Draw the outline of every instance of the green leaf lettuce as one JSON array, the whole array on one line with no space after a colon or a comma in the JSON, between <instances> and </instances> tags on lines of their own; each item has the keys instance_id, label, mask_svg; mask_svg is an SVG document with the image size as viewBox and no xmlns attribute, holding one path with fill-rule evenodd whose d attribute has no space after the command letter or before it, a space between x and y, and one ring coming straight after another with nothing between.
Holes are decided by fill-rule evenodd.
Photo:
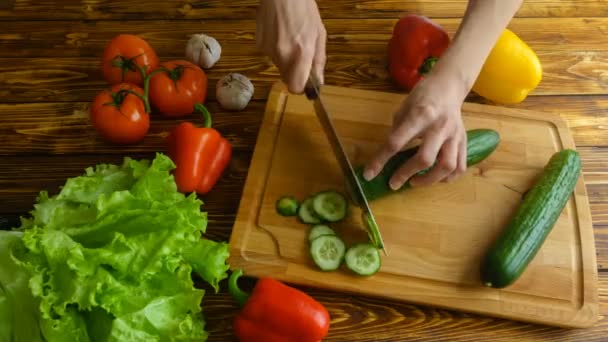
<instances>
[{"instance_id":1,"label":"green leaf lettuce","mask_svg":"<svg viewBox=\"0 0 608 342\"><path fill-rule=\"evenodd\" d=\"M46 341L201 341L208 338L200 306L205 290L194 288L191 273L196 272L217 291L219 282L227 276L228 247L226 243L208 240L202 237L207 225L207 214L200 209L202 202L193 194L185 195L178 192L170 171L175 167L169 157L159 153L153 161L125 158L122 165L102 164L86 169L85 175L68 179L58 194L50 198L46 192L41 192L29 219L23 219L19 232L23 232L20 253L15 253L16 266L30 273L28 285L31 294L29 300L37 306L41 333ZM7 314L3 310L6 293L5 289L0 295L0 318Z\"/></svg>"}]
</instances>

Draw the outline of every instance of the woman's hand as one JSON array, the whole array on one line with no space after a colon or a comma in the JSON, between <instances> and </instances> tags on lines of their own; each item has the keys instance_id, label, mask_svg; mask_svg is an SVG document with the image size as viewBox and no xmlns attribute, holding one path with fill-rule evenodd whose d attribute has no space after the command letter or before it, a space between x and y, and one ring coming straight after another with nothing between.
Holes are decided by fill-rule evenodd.
<instances>
[{"instance_id":1,"label":"woman's hand","mask_svg":"<svg viewBox=\"0 0 608 342\"><path fill-rule=\"evenodd\" d=\"M274 63L278 68L282 79L286 84L290 92L297 93L302 93L312 69L319 82L323 83L323 73L326 60L326 31L321 19L315 0L261 0L257 18L257 28L256 37L258 46L266 54L271 57Z\"/></svg>"},{"instance_id":2,"label":"woman's hand","mask_svg":"<svg viewBox=\"0 0 608 342\"><path fill-rule=\"evenodd\" d=\"M465 15L450 45L425 79L419 81L395 116L392 130L385 144L365 168L364 177L369 180L375 177L382 169L388 160L414 138L422 138L422 142L416 155L405 163L393 175L388 184L394 189L398 189L411 177L411 185L429 185L441 180L452 181L466 171L466 134L461 117L461 107L494 44L521 4L523 0L469 0ZM431 170L423 175L414 176L417 172L433 166Z\"/></svg>"},{"instance_id":3,"label":"woman's hand","mask_svg":"<svg viewBox=\"0 0 608 342\"><path fill-rule=\"evenodd\" d=\"M428 173L411 178L411 184L415 186L432 184L439 181L452 181L466 171L466 133L461 116L461 107L468 91L467 86L450 69L443 73L437 72L419 82L406 99L399 110L394 114L393 127L385 143L366 167L364 177L369 180L375 177L382 169L388 160L412 140L416 138L421 138L422 142L415 156L411 158L396 171L390 180L389 185L394 189L398 189L407 181L419 171L432 167Z\"/></svg>"}]
</instances>

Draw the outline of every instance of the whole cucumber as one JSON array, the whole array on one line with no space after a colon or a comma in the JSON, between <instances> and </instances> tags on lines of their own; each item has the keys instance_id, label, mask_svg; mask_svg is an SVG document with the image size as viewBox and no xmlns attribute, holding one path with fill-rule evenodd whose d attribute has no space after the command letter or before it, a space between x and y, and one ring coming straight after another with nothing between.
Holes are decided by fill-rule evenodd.
<instances>
[{"instance_id":1,"label":"whole cucumber","mask_svg":"<svg viewBox=\"0 0 608 342\"><path fill-rule=\"evenodd\" d=\"M361 165L354 170L368 201L372 201L398 191L406 189L410 187L409 181L398 190L392 190L389 185L389 181L394 172L405 162L416 154L418 147L414 147L409 149L399 152L388 161L382 171L373 179L368 181L363 178L363 168ZM500 137L497 131L489 129L474 129L467 131L467 167L477 164L487 158L497 147L500 141ZM431 169L430 168L417 172L418 176L427 172Z\"/></svg>"},{"instance_id":2,"label":"whole cucumber","mask_svg":"<svg viewBox=\"0 0 608 342\"><path fill-rule=\"evenodd\" d=\"M580 175L581 166L579 153L569 148L552 154L540 177L526 194L516 212L507 226L487 252L482 261L480 274L482 283L486 286L496 288L504 288L517 280L535 256L551 231L564 208L571 196Z\"/></svg>"}]
</instances>

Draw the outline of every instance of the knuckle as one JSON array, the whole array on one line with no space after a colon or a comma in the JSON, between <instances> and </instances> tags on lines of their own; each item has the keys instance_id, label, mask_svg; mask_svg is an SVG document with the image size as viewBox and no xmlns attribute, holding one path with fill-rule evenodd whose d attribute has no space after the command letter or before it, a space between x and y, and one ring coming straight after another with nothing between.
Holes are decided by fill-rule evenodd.
<instances>
[{"instance_id":1,"label":"knuckle","mask_svg":"<svg viewBox=\"0 0 608 342\"><path fill-rule=\"evenodd\" d=\"M298 94L302 93L303 91L303 85L301 85L297 82L292 79L291 78L288 82L288 89L291 93Z\"/></svg>"},{"instance_id":2,"label":"knuckle","mask_svg":"<svg viewBox=\"0 0 608 342\"><path fill-rule=\"evenodd\" d=\"M453 171L457 168L457 161L449 158L444 158L438 162L438 166L444 171L452 172Z\"/></svg>"},{"instance_id":3,"label":"knuckle","mask_svg":"<svg viewBox=\"0 0 608 342\"><path fill-rule=\"evenodd\" d=\"M289 57L291 55L292 47L286 44L278 44L276 47L276 54L280 59L284 59Z\"/></svg>"},{"instance_id":4,"label":"knuckle","mask_svg":"<svg viewBox=\"0 0 608 342\"><path fill-rule=\"evenodd\" d=\"M426 153L419 153L417 157L417 165L422 168L427 168L432 166L434 161L434 159L430 154Z\"/></svg>"},{"instance_id":5,"label":"knuckle","mask_svg":"<svg viewBox=\"0 0 608 342\"><path fill-rule=\"evenodd\" d=\"M401 148L402 147L401 144L400 139L393 135L394 136L390 136L387 141L386 148L390 153L394 153L398 152Z\"/></svg>"},{"instance_id":6,"label":"knuckle","mask_svg":"<svg viewBox=\"0 0 608 342\"><path fill-rule=\"evenodd\" d=\"M426 118L435 119L437 116L437 112L434 107L430 104L426 103L419 103L421 104L416 104L413 109L417 112L418 112L418 115L424 118Z\"/></svg>"}]
</instances>

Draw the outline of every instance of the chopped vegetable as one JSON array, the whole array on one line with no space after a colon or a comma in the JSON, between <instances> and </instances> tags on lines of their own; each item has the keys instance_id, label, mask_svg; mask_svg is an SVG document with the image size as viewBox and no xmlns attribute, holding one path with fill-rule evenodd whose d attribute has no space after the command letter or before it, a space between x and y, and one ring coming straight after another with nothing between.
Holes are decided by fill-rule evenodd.
<instances>
[{"instance_id":1,"label":"chopped vegetable","mask_svg":"<svg viewBox=\"0 0 608 342\"><path fill-rule=\"evenodd\" d=\"M343 219L347 213L347 200L343 195L335 191L328 190L319 193L314 196L313 203L313 208L316 214L322 219L329 222L337 222Z\"/></svg>"},{"instance_id":2,"label":"chopped vegetable","mask_svg":"<svg viewBox=\"0 0 608 342\"><path fill-rule=\"evenodd\" d=\"M200 194L206 194L213 188L226 168L231 158L232 148L227 139L221 136L219 132L211 127L212 123L211 115L203 105L197 104L194 109L203 115L204 127L198 128L189 122L184 122L175 127L170 133L166 141L168 154L177 166L174 172L175 179L179 191L185 193L194 191Z\"/></svg>"},{"instance_id":3,"label":"chopped vegetable","mask_svg":"<svg viewBox=\"0 0 608 342\"><path fill-rule=\"evenodd\" d=\"M239 111L244 109L252 98L254 91L254 87L251 81L244 75L237 73L231 73L219 79L216 85L216 97L222 108L229 110L235 110Z\"/></svg>"},{"instance_id":4,"label":"chopped vegetable","mask_svg":"<svg viewBox=\"0 0 608 342\"><path fill-rule=\"evenodd\" d=\"M276 209L279 214L283 216L294 216L298 213L299 204L297 200L292 196L282 196L276 203Z\"/></svg>"},{"instance_id":5,"label":"chopped vegetable","mask_svg":"<svg viewBox=\"0 0 608 342\"><path fill-rule=\"evenodd\" d=\"M321 341L328 334L330 323L330 317L326 308L312 297L301 291L269 277L259 278L251 294L246 293L238 287L238 279L243 275L242 270L238 269L231 274L228 284L229 292L242 309L235 317L233 325L235 334L239 341L247 342L260 341L290 341L313 342Z\"/></svg>"},{"instance_id":6,"label":"chopped vegetable","mask_svg":"<svg viewBox=\"0 0 608 342\"><path fill-rule=\"evenodd\" d=\"M102 71L104 79L112 85L123 83L131 83L140 87L144 86L144 75L148 74L157 68L159 64L159 59L153 48L143 39L134 35L128 34L119 34L109 41L104 49L102 59Z\"/></svg>"},{"instance_id":7,"label":"chopped vegetable","mask_svg":"<svg viewBox=\"0 0 608 342\"><path fill-rule=\"evenodd\" d=\"M216 39L205 34L193 34L187 43L186 48L186 58L193 63L198 65L203 68L208 69L213 67L214 65L220 58L222 50L220 45Z\"/></svg>"},{"instance_id":8,"label":"chopped vegetable","mask_svg":"<svg viewBox=\"0 0 608 342\"><path fill-rule=\"evenodd\" d=\"M375 274L381 268L381 258L378 249L374 246L368 243L360 243L349 247L345 254L345 263L348 269L359 275L368 276Z\"/></svg>"},{"instance_id":9,"label":"chopped vegetable","mask_svg":"<svg viewBox=\"0 0 608 342\"><path fill-rule=\"evenodd\" d=\"M28 310L33 301L23 292L18 299L21 312L13 311L18 319L13 322L13 331L19 328L14 325L37 320L40 324L29 327L33 333L41 329L37 339L48 341L94 341L203 340L207 339L201 305L204 290L193 287L192 270L218 291L218 282L227 277L228 245L207 240L202 237L207 225L207 215L200 210L202 202L193 195L187 196L178 192L170 172L175 166L168 157L158 153L153 161L125 158L122 165L102 164L87 169L85 174L68 180L57 195L51 197L44 191L40 193L30 218L24 218L19 229L22 234L22 243L14 246L12 252L18 265L31 274L27 283L35 302L36 310ZM20 280L24 273L8 270L22 291L25 282ZM0 249L0 265L6 262L5 248Z\"/></svg>"},{"instance_id":10,"label":"chopped vegetable","mask_svg":"<svg viewBox=\"0 0 608 342\"><path fill-rule=\"evenodd\" d=\"M428 73L439 58L446 50L450 42L449 36L445 30L429 19L423 16L411 14L404 16L398 20L394 27L392 35L388 45L389 55L389 69L391 77L398 86L409 91Z\"/></svg>"},{"instance_id":11,"label":"chopped vegetable","mask_svg":"<svg viewBox=\"0 0 608 342\"><path fill-rule=\"evenodd\" d=\"M338 269L343 260L345 252L345 244L337 235L322 235L311 241L310 248L310 253L315 264L323 271L332 271Z\"/></svg>"},{"instance_id":12,"label":"chopped vegetable","mask_svg":"<svg viewBox=\"0 0 608 342\"><path fill-rule=\"evenodd\" d=\"M326 225L321 224L313 226L310 230L309 237L309 241L311 241L315 239L320 236L327 235L336 235L335 231L328 226Z\"/></svg>"},{"instance_id":13,"label":"chopped vegetable","mask_svg":"<svg viewBox=\"0 0 608 342\"><path fill-rule=\"evenodd\" d=\"M315 213L313 206L313 202L314 198L312 196L307 198L306 198L300 206L298 210L298 216L300 220L304 223L311 224L320 224L322 221L320 217Z\"/></svg>"},{"instance_id":14,"label":"chopped vegetable","mask_svg":"<svg viewBox=\"0 0 608 342\"><path fill-rule=\"evenodd\" d=\"M207 86L208 80L204 71L198 66L186 60L172 60L160 64L157 72L150 76L149 85L149 97L152 104L163 116L170 117L182 117L192 113L195 105L204 103L207 93Z\"/></svg>"},{"instance_id":15,"label":"chopped vegetable","mask_svg":"<svg viewBox=\"0 0 608 342\"><path fill-rule=\"evenodd\" d=\"M91 107L90 116L92 125L100 136L106 141L117 144L131 144L136 143L142 140L148 132L150 124L149 110L146 106L146 101L142 98L145 92L140 87L127 83L115 84L110 90L102 90L94 99Z\"/></svg>"},{"instance_id":16,"label":"chopped vegetable","mask_svg":"<svg viewBox=\"0 0 608 342\"><path fill-rule=\"evenodd\" d=\"M506 28L498 39L486 60L472 88L473 91L479 95L496 103L505 104L514 104L522 102L527 96L531 92L536 88L541 81L542 77L542 67L539 59L533 50L513 32Z\"/></svg>"}]
</instances>

